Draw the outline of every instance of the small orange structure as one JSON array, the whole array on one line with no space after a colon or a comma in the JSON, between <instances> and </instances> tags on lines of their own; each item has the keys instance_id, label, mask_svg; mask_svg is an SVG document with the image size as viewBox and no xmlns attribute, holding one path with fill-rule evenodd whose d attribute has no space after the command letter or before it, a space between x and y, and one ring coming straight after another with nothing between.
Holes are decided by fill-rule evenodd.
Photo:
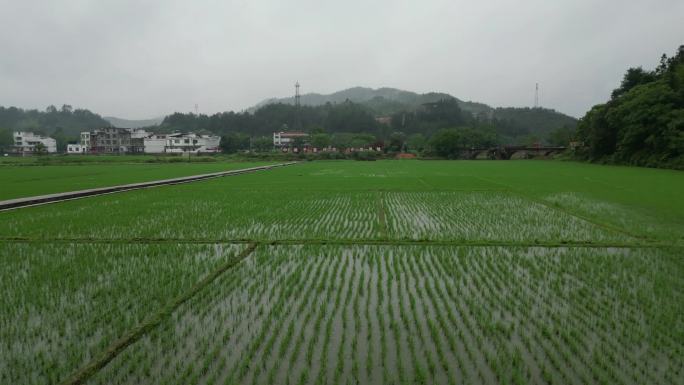
<instances>
[{"instance_id":1,"label":"small orange structure","mask_svg":"<svg viewBox=\"0 0 684 385\"><path fill-rule=\"evenodd\" d=\"M399 153L396 155L396 159L412 159L416 158L416 155L412 153Z\"/></svg>"}]
</instances>

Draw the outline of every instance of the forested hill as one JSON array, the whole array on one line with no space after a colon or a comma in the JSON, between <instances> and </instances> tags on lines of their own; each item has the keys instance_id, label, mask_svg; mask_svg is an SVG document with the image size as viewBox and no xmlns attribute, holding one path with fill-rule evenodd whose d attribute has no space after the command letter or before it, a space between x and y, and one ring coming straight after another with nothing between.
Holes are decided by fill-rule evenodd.
<instances>
[{"instance_id":1,"label":"forested hill","mask_svg":"<svg viewBox=\"0 0 684 385\"><path fill-rule=\"evenodd\" d=\"M670 58L663 54L659 67L652 71L648 71L641 68L630 68L626 73L619 88L614 90L608 102L594 106L581 120L578 126L578 137L586 146L580 155L592 160L655 167L668 167L684 169L684 46L680 46L676 55Z\"/></svg>"},{"instance_id":2,"label":"forested hill","mask_svg":"<svg viewBox=\"0 0 684 385\"><path fill-rule=\"evenodd\" d=\"M47 135L62 134L68 136L79 136L81 131L86 131L94 128L111 126L111 124L99 115L85 109L75 109L68 105L64 105L60 108L53 106L47 107L45 111L34 110L26 110L14 107L4 107L0 106L0 129L12 131L30 131Z\"/></svg>"},{"instance_id":3,"label":"forested hill","mask_svg":"<svg viewBox=\"0 0 684 385\"><path fill-rule=\"evenodd\" d=\"M577 122L576 118L563 114L551 109L539 108L519 108L508 107L493 109L491 123L498 128L497 130L504 142L521 142L515 138L523 138L534 137L545 140L551 144L562 145L567 145L574 132Z\"/></svg>"},{"instance_id":4,"label":"forested hill","mask_svg":"<svg viewBox=\"0 0 684 385\"><path fill-rule=\"evenodd\" d=\"M460 118L449 119L452 125L457 122L471 126L474 121L494 127L502 144L518 144L538 141L557 144L566 144L574 133L577 119L551 109L539 108L495 108L483 103L461 100L449 94L434 92L422 94L391 88L382 88L376 89L361 87L356 87L326 95L314 93L301 95L301 105L309 107L333 106L346 102L357 104L362 107L375 117L382 116L391 116L393 120L392 128L397 131L430 135L437 129L446 127L436 127L444 122L433 122L436 124L412 124L417 115L421 114L425 106L444 100L453 100L459 106L459 113L467 122L459 120ZM268 99L247 110L252 113L269 106L280 105L294 105L294 97Z\"/></svg>"},{"instance_id":5,"label":"forested hill","mask_svg":"<svg viewBox=\"0 0 684 385\"><path fill-rule=\"evenodd\" d=\"M433 92L423 94L387 87L375 89L364 87L355 87L328 94L308 93L301 95L300 101L302 105L311 106L319 106L328 103L341 103L347 101L364 105L372 109L376 115L390 115L406 109L416 110L426 103L433 103L445 99L453 99L457 100L460 108L473 114L489 113L494 109L486 104L468 101L463 101L447 93ZM283 98L273 98L265 100L246 111L253 112L262 107L269 104L294 104L294 97L287 97Z\"/></svg>"}]
</instances>

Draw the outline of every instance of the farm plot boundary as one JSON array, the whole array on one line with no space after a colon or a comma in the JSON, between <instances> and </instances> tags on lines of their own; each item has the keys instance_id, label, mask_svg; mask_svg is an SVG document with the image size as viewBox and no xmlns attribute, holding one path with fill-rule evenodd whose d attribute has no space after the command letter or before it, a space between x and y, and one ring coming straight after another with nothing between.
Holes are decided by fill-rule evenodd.
<instances>
[{"instance_id":1,"label":"farm plot boundary","mask_svg":"<svg viewBox=\"0 0 684 385\"><path fill-rule=\"evenodd\" d=\"M482 240L426 240L394 239L315 239L311 238L270 240L266 239L245 239L211 238L194 239L190 238L39 238L17 237L0 237L0 243L28 243L43 244L66 243L121 244L245 244L268 245L349 245L424 246L438 246L453 247L460 246L483 247L533 247L556 248L627 248L631 249L646 248L684 247L684 244L658 241L612 242L550 241L504 241Z\"/></svg>"},{"instance_id":2,"label":"farm plot boundary","mask_svg":"<svg viewBox=\"0 0 684 385\"><path fill-rule=\"evenodd\" d=\"M221 265L199 281L187 291L174 298L158 311L150 315L138 325L134 328L127 332L120 338L113 343L104 351L98 355L90 362L75 372L59 384L64 385L73 385L82 384L110 362L127 347L134 343L172 314L175 310L190 299L215 280L222 274L242 261L250 255L256 248L257 244L250 244L246 249L234 258Z\"/></svg>"}]
</instances>

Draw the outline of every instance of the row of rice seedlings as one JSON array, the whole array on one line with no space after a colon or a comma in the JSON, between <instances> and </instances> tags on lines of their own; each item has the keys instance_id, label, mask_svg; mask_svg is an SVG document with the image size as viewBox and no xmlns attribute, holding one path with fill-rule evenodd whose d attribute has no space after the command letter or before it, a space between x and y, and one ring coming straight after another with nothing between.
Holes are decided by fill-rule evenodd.
<instances>
[{"instance_id":1,"label":"row of rice seedlings","mask_svg":"<svg viewBox=\"0 0 684 385\"><path fill-rule=\"evenodd\" d=\"M123 356L98 383L139 383L161 378L160 383L247 384L448 383L572 384L589 383L642 384L681 384L682 345L675 318L659 314L681 310L680 279L664 279L671 293L654 288L649 278L659 278L682 263L654 250L616 252L608 250L420 247L416 246L281 246L258 249L253 270L234 273L243 278L232 292L223 290L229 279L182 311L171 324L130 349L138 353ZM664 324L632 315L647 310ZM651 307L662 299L675 308L657 311ZM154 374L168 371L172 374L156 378ZM131 369L131 362L148 362ZM239 332L254 325L248 332Z\"/></svg>"},{"instance_id":2,"label":"row of rice seedlings","mask_svg":"<svg viewBox=\"0 0 684 385\"><path fill-rule=\"evenodd\" d=\"M104 349L122 334L196 282L206 273L235 255L243 246L219 245L143 245L101 244L31 244L7 243L0 245L0 253L4 267L0 273L0 288L3 293L3 304L0 308L0 383L56 383Z\"/></svg>"},{"instance_id":3,"label":"row of rice seedlings","mask_svg":"<svg viewBox=\"0 0 684 385\"><path fill-rule=\"evenodd\" d=\"M243 361L245 352L260 328L263 316L271 306L273 296L278 296L285 285L285 280L296 268L285 255L275 258L264 258L258 255L254 255L223 275L202 292L178 309L165 324L125 351L93 379L94 383L136 383L153 381L160 384L177 383L192 383L201 378L214 383L221 383L227 366L236 367Z\"/></svg>"},{"instance_id":4,"label":"row of rice seedlings","mask_svg":"<svg viewBox=\"0 0 684 385\"><path fill-rule=\"evenodd\" d=\"M627 274L627 269L639 264L639 260L643 261L644 256L638 256L644 251L634 251L627 255L590 256L583 258L584 262L579 262L575 259L567 260L567 256L558 256L564 261L563 266L569 266L572 276L579 278L575 284L581 285L584 289L591 288L595 301L588 301L585 295L570 296L565 300L569 302L579 300L572 308L579 314L572 317L572 321L578 322L577 327L596 331L602 351L600 355L600 361L604 361L602 365L611 375L632 377L629 381L636 383L648 382L653 383L663 382L663 378L653 378L655 374L662 375L667 382L671 382L673 373L681 372L683 360L679 358L682 349L681 336L672 333L681 323L672 304L681 302L681 293L677 294L680 302L672 298L672 286L666 291L655 294L652 286L670 281L668 285L677 284L677 279L672 283L672 276L669 270L670 263L662 263L672 257L650 253L648 277L642 275ZM561 285L557 284L551 287L559 295L566 294ZM608 311L611 317L597 317L597 315ZM625 346L633 346L639 348L625 350ZM654 304L661 304L666 306L655 308ZM557 318L558 311L550 315ZM660 367L669 367L663 372ZM643 357L654 357L650 361ZM589 266L587 259L593 262Z\"/></svg>"},{"instance_id":5,"label":"row of rice seedlings","mask_svg":"<svg viewBox=\"0 0 684 385\"><path fill-rule=\"evenodd\" d=\"M548 331L554 327L556 321L547 314L553 314L552 309L546 310L552 306L549 302L557 302L553 299L549 300L550 296L545 296L534 305L538 308L542 304L543 313L531 316L527 324L527 330L532 332L535 346L543 348L544 356L541 366L541 375L547 382L556 381L563 383L572 382L575 378L583 383L588 383L587 371L589 367L586 362L578 362L578 357L572 355L568 349L553 335ZM499 293L507 283L499 284L494 281L502 279L496 272L483 270L480 276L486 290L494 292L486 298L497 298L502 297ZM525 307L518 299L527 297L523 286L523 294L509 299L507 303L512 303L516 308ZM494 265L488 257L484 265L480 264L475 270ZM526 347L531 348L529 340L526 333L523 338L526 342ZM537 291L532 291L529 294L532 299ZM619 383L615 378L612 383ZM550 362L551 368L546 367ZM544 290L543 287L536 290Z\"/></svg>"},{"instance_id":6,"label":"row of rice seedlings","mask_svg":"<svg viewBox=\"0 0 684 385\"><path fill-rule=\"evenodd\" d=\"M429 381L423 373L421 365L418 361L418 355L412 351L411 355L414 362L415 371L414 382L419 383L434 383L438 382L436 376L436 363L433 355L432 342L428 343L425 336L427 334L425 322L420 321L429 315L422 310L422 304L417 304L415 293L415 288L419 283L413 280L413 277L409 274L406 266L407 262L405 258L400 259L401 273L404 277L403 282L403 288L405 292L402 297L408 298L410 311L406 312L402 310L403 318L411 318L409 336L417 335L418 348L420 349L420 355L425 356L425 365ZM411 341L409 339L409 349L413 350ZM401 307L404 301L399 301ZM420 312L417 308L421 306Z\"/></svg>"},{"instance_id":7,"label":"row of rice seedlings","mask_svg":"<svg viewBox=\"0 0 684 385\"><path fill-rule=\"evenodd\" d=\"M266 323L262 329L260 336L268 336L263 338L264 342L263 348L253 344L255 354L252 357L246 355L236 381L242 383L257 383L259 378L262 373L267 374L268 366L272 361L270 357L274 350L277 341L287 322L291 322L298 315L292 310L296 309L303 298L302 293L311 292L316 286L316 276L312 274L312 266L309 262L307 270L303 270L300 263L296 270L297 274L291 274L286 278L285 289L282 293L280 303L272 310L273 318L268 318ZM279 322L274 328L270 328L271 320ZM273 383L275 379L269 375L268 379L269 383ZM294 327L289 327L290 333L294 333ZM249 373L244 370L245 366L249 369ZM261 363L261 365L252 365L255 363ZM251 376L251 382L247 376L247 375ZM272 371L272 376L276 373Z\"/></svg>"},{"instance_id":8,"label":"row of rice seedlings","mask_svg":"<svg viewBox=\"0 0 684 385\"><path fill-rule=\"evenodd\" d=\"M559 332L555 325L573 325L572 330L578 330L582 334L596 333L600 339L606 339L607 335L595 328L590 329L576 323L578 318L576 315L569 319L560 319L559 314L565 313L566 301L549 295L537 302L536 306L542 313L539 317L534 317L532 322L537 339L545 340L554 354L546 353L550 358L551 364L557 367L564 364L561 368L561 377L565 382L569 378L575 377L583 383L593 382L599 379L613 383L624 383L618 376L616 368L609 368L601 372L587 360L585 355L578 354L579 348L576 344L567 342L562 338L558 338ZM530 294L535 293L539 290L550 290L546 285L548 278L539 280L537 289L529 290L532 284L521 288L521 298ZM489 270L482 273L489 277L489 274L498 274L501 264L486 263L485 267ZM540 261L548 260L547 256L541 255ZM492 279L501 280L501 277L497 276ZM504 282L500 285L505 286L509 282Z\"/></svg>"},{"instance_id":9,"label":"row of rice seedlings","mask_svg":"<svg viewBox=\"0 0 684 385\"><path fill-rule=\"evenodd\" d=\"M620 233L604 229L578 218L535 202L527 200L511 194L496 192L395 192L385 194L389 235L393 238L440 240L489 240L530 242L535 241L573 241L580 242L625 240L630 238Z\"/></svg>"},{"instance_id":10,"label":"row of rice seedlings","mask_svg":"<svg viewBox=\"0 0 684 385\"><path fill-rule=\"evenodd\" d=\"M514 325L525 325L525 329L514 328L509 338L506 331L501 336L501 341L493 340L494 345L509 344L506 339L520 337L527 350L533 352L544 351L543 358L535 357L541 368L543 380L549 383L596 382L625 383L673 383L671 378L664 379L648 375L643 378L636 376L630 368L642 366L639 362L629 357L633 349L623 342L619 335L621 326L637 325L630 321L628 315L610 312L607 317L590 319L583 303L572 303L567 297L568 287L548 287L547 281L556 282L549 277L562 277L569 273L560 271L556 265L566 266L579 259L600 260L597 251L569 252L547 251L534 257L543 263L535 262L539 270L544 271L544 276L529 280L525 277L511 276L501 262L523 265L525 261L518 257L514 258L502 249L496 254L486 255L463 269L477 276L480 283L473 291L482 295L487 305L486 312L490 314L499 314L504 308L508 311L522 308L522 314L511 314L520 320ZM603 301L608 297L610 302L617 300L615 294L605 293L608 296L578 297L584 299L593 299L594 306L601 303L601 307L589 308L599 314L607 311L600 308L607 305L595 300ZM490 321L485 318L478 321L487 331ZM559 317L565 310L573 311L566 317ZM588 341L580 336L593 336ZM650 373L660 373L651 367ZM582 272L574 271L573 277ZM531 341L527 334L533 334ZM581 339L578 345L574 339ZM495 299L492 303L485 299ZM557 325L565 325L561 330ZM598 350L592 346L602 346ZM676 367L681 367L681 359ZM545 293L541 298L538 293ZM586 348L590 353L581 350ZM444 258L448 261L453 258ZM596 283L601 281L591 280Z\"/></svg>"},{"instance_id":11,"label":"row of rice seedlings","mask_svg":"<svg viewBox=\"0 0 684 385\"><path fill-rule=\"evenodd\" d=\"M309 324L315 315L314 329L319 329L321 324L323 315L327 307L327 301L323 307L318 297L325 289L331 269L337 266L320 257L317 262L319 266L326 265L324 272L317 271L315 276L320 278L311 290L307 294L304 301L302 301L297 311L301 319L297 325L299 329L294 345L288 357L287 368L284 375L289 383L305 382L309 379L310 375L308 370L303 370L299 376L295 375L296 363L301 360L302 354L305 354L306 359L309 363L313 361L313 352L312 348L314 344L310 342L313 336L307 337L306 331ZM306 345L306 352L302 351Z\"/></svg>"},{"instance_id":12,"label":"row of rice seedlings","mask_svg":"<svg viewBox=\"0 0 684 385\"><path fill-rule=\"evenodd\" d=\"M454 330L459 330L455 324L448 325L443 315L452 311L448 308L444 309L440 308L435 300L434 293L428 285L433 281L434 277L426 274L422 266L416 263L418 256L412 257L402 253L401 257L406 260L406 269L410 277L415 284L416 299L426 315L424 319L428 334L433 344L436 355L436 362L443 371L446 378L446 382L451 384L456 383L456 377L464 378L464 376L462 372L464 365L459 358L459 342L454 334Z\"/></svg>"},{"instance_id":13,"label":"row of rice seedlings","mask_svg":"<svg viewBox=\"0 0 684 385\"><path fill-rule=\"evenodd\" d=\"M222 189L220 184L194 185L191 200L187 200L188 186L178 186L152 191L139 191L75 201L33 209L4 213L0 226L0 232L6 236L58 238L121 239L137 238L150 239L219 239L223 240L250 239L373 238L378 233L377 213L371 193L344 194L294 191L263 192L233 191Z\"/></svg>"},{"instance_id":14,"label":"row of rice seedlings","mask_svg":"<svg viewBox=\"0 0 684 385\"><path fill-rule=\"evenodd\" d=\"M129 370L130 363L138 360L149 362L149 366L155 367L160 360L167 361L168 352L179 352L178 358L174 357L177 369L171 371L170 375L150 378L161 379L158 383L193 383L200 380L206 383L249 383L259 379L270 370L266 364L272 361L268 358L277 346L274 336L282 329L280 320L295 308L296 294L304 292L302 284L315 278L317 282L308 284L309 291L318 287L328 268L322 260L308 260L293 254L280 253L273 258L278 260L275 264L265 264L264 254L257 252L258 267L249 271L236 271L212 285L211 293L197 297L188 305L189 309L180 310L175 317L181 325L155 331L146 339L148 343L138 344L117 359L116 363L99 375L97 383L125 383L150 381L139 368L133 371ZM246 277L242 285L248 286L250 282L260 282L258 291L248 295L248 289L231 290L233 277ZM199 309L225 309L228 317L196 316ZM184 331L178 338L169 338L179 327ZM233 318L229 314L240 311L249 316ZM247 307L230 308L229 306L247 302ZM234 335L219 339L215 336L224 333ZM220 352L216 358L206 352ZM279 270L276 277L268 272ZM204 365L198 367L197 363L203 361ZM161 344L166 341L170 342L165 346ZM122 371L128 375L121 376ZM193 319L194 323L185 320ZM235 336L235 332L242 334Z\"/></svg>"},{"instance_id":15,"label":"row of rice seedlings","mask_svg":"<svg viewBox=\"0 0 684 385\"><path fill-rule=\"evenodd\" d=\"M556 206L594 218L600 221L609 223L634 233L658 239L682 239L684 232L684 225L673 220L655 216L651 213L636 210L626 206L594 199L580 193L568 192L550 194L542 198Z\"/></svg>"},{"instance_id":16,"label":"row of rice seedlings","mask_svg":"<svg viewBox=\"0 0 684 385\"><path fill-rule=\"evenodd\" d=\"M272 384L276 382L276 374L280 367L280 361L283 360L289 348L289 343L292 339L291 337L289 338L284 338L280 341L281 353L278 357L270 357L266 356L262 357L262 361L266 361L272 363L271 371L267 377L266 383ZM294 300L300 309L304 308L305 304L309 303L309 299L313 294L320 283L319 281L315 281L304 294L300 293L292 293L298 296ZM287 328L294 335L294 331L295 325L301 325L299 318L302 314L299 312L293 312L289 317L290 327ZM317 258L318 263L326 264L325 258ZM252 380L254 384L259 383L258 376L254 376ZM345 264L342 270L342 275L348 266ZM319 277L317 274L315 278Z\"/></svg>"},{"instance_id":17,"label":"row of rice seedlings","mask_svg":"<svg viewBox=\"0 0 684 385\"><path fill-rule=\"evenodd\" d=\"M324 359L322 359L322 352L318 352L318 348L323 330L327 330L327 325L332 316L333 308L334 289L342 264L342 260L337 258L327 258L319 256L319 259L325 259L327 263L332 265L331 269L316 291L316 299L318 311L311 330L308 337L305 342L306 348L304 358L305 362L301 366L301 371L294 375L294 383L299 384L304 384L313 382L317 378L316 365L318 362L318 372L324 369Z\"/></svg>"},{"instance_id":18,"label":"row of rice seedlings","mask_svg":"<svg viewBox=\"0 0 684 385\"><path fill-rule=\"evenodd\" d=\"M544 301L543 305L549 309L547 312L550 325L566 324L571 326L570 330L574 331L579 335L596 334L595 342L586 341L580 346L570 339L567 333L560 332L561 339L557 338L559 331L554 328L543 325L542 332L545 336L551 335L552 341L558 341L554 345L571 347L572 351L573 361L579 360L583 366L591 370L591 375L594 380L607 381L614 383L630 383L629 379L624 378L636 362L632 362L630 355L620 347L620 341L619 330L607 329L597 322L586 322L590 319L582 306L571 306L572 311L571 315L564 309L557 309L556 303L567 303L568 299L564 298L560 301ZM585 359L589 356L585 354L580 355L576 354L582 348L593 351L593 355L599 353L598 359L591 360ZM611 365L594 365L593 362L599 362L607 357L612 360ZM570 361L570 355L567 350L558 348L565 361ZM626 317L614 314L611 316L620 318L620 327L629 322ZM552 287L547 289L560 295L556 290L561 286L554 279ZM620 360L614 360L617 356L621 356ZM601 298L594 295L595 300ZM593 349L592 344L599 347ZM595 305L597 301L592 301Z\"/></svg>"},{"instance_id":19,"label":"row of rice seedlings","mask_svg":"<svg viewBox=\"0 0 684 385\"><path fill-rule=\"evenodd\" d=\"M510 291L503 286L491 282L500 277L490 277L482 266L491 260L486 252L481 260L467 259L466 269L475 273L478 279L473 282L472 291L479 294L483 300L479 304L479 308L474 314L477 323L481 326L482 336L488 343L490 349L486 351L485 360L495 373L498 380L506 379L510 381L519 382L531 379L531 362L527 360L522 362L522 350L519 344L509 342L515 337L515 307L521 307L517 296L509 296ZM554 378L560 378L564 384L576 374L559 359L560 354L554 346L550 346L548 340L536 338L534 350L541 350L543 354L542 364L539 370L543 379L547 382ZM536 333L540 321L547 322L539 317L527 322L527 329L533 331L535 338L540 335ZM548 360L551 364L551 369L545 368ZM498 315L497 319L493 319L492 314ZM527 368L521 368L521 363L525 364ZM506 314L511 320L506 321ZM533 349L529 344L524 346ZM524 333L523 340L528 336Z\"/></svg>"}]
</instances>

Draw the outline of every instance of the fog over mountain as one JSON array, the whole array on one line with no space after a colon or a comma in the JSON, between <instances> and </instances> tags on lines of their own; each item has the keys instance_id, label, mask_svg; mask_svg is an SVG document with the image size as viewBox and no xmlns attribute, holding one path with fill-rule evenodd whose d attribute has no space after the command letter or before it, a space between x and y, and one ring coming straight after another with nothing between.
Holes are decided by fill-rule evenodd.
<instances>
[{"instance_id":1,"label":"fog over mountain","mask_svg":"<svg viewBox=\"0 0 684 385\"><path fill-rule=\"evenodd\" d=\"M291 97L296 80L302 84L302 92L330 93L359 84L374 88L388 86L424 93L436 91L497 106L533 106L535 82L541 85L541 105L579 118L593 105L605 100L620 81L625 69L634 66L655 67L658 57L682 43L684 2L677 0L598 1L593 0L525 1L496 0L481 2L459 0L322 2L313 0L279 1L180 1L0 0L0 105L43 109L47 106L67 104L126 119L142 119L198 109L202 113L247 109L267 97Z\"/></svg>"}]
</instances>

